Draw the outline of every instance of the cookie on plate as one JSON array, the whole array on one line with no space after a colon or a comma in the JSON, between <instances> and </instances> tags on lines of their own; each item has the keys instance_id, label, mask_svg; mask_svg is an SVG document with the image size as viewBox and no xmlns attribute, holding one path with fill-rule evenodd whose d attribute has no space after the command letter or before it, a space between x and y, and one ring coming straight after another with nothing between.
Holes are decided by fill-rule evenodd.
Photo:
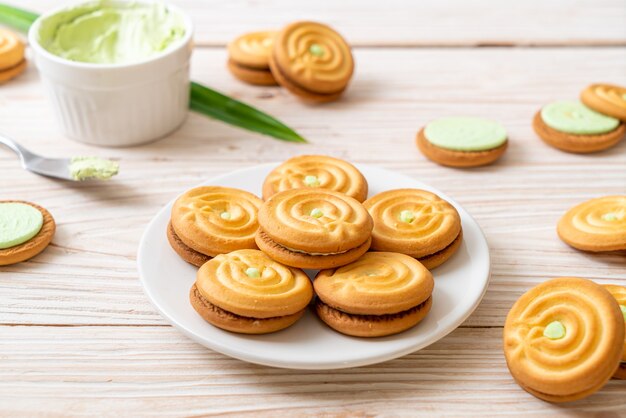
<instances>
[{"instance_id":1,"label":"cookie on plate","mask_svg":"<svg viewBox=\"0 0 626 418\"><path fill-rule=\"evenodd\" d=\"M584 398L599 390L611 377L616 370L622 358L625 328L623 315L613 296L603 287L589 280L578 278L557 278L543 283L529 290L516 301L507 316L503 334L504 350L507 365L513 377L522 388L538 398L552 402L566 402Z\"/></svg>"},{"instance_id":2,"label":"cookie on plate","mask_svg":"<svg viewBox=\"0 0 626 418\"><path fill-rule=\"evenodd\" d=\"M417 146L425 156L435 162L445 166L458 167L470 167L481 166L493 163L505 153L508 145L507 133L504 127L497 122L485 119L472 117L445 117L430 122L417 133Z\"/></svg>"},{"instance_id":3,"label":"cookie on plate","mask_svg":"<svg viewBox=\"0 0 626 418\"><path fill-rule=\"evenodd\" d=\"M626 195L616 195L592 199L575 206L567 211L557 224L557 233L564 242L573 247L580 250L595 252L626 250Z\"/></svg>"},{"instance_id":4,"label":"cookie on plate","mask_svg":"<svg viewBox=\"0 0 626 418\"><path fill-rule=\"evenodd\" d=\"M619 305L625 321L626 321L626 287L617 285L603 285L612 295L617 301ZM618 379L626 379L626 339L624 345L624 349L620 364L617 370L613 376L613 378Z\"/></svg>"},{"instance_id":5,"label":"cookie on plate","mask_svg":"<svg viewBox=\"0 0 626 418\"><path fill-rule=\"evenodd\" d=\"M256 239L257 246L272 258L284 264L295 267L310 269L323 269L332 268L347 264L357 259L369 249L373 224L372 219L360 202L341 193L318 189L292 189L274 195L263 203L259 211L259 229Z\"/></svg>"},{"instance_id":6,"label":"cookie on plate","mask_svg":"<svg viewBox=\"0 0 626 418\"><path fill-rule=\"evenodd\" d=\"M548 104L535 114L533 121L533 127L538 136L546 143L563 151L575 153L591 153L607 149L615 145L623 138L626 131L626 125L615 118L601 114L576 101L559 101Z\"/></svg>"},{"instance_id":7,"label":"cookie on plate","mask_svg":"<svg viewBox=\"0 0 626 418\"><path fill-rule=\"evenodd\" d=\"M194 309L208 322L217 327L230 331L247 334L262 334L274 332L288 327L297 321L304 313L313 296L312 285L307 275L301 270L285 266L271 259L260 250L240 250L217 256L204 264L198 271L196 281L190 292L190 301Z\"/></svg>"},{"instance_id":8,"label":"cookie on plate","mask_svg":"<svg viewBox=\"0 0 626 418\"><path fill-rule=\"evenodd\" d=\"M40 206L30 202L5 200L0 202L0 266L13 264L28 260L43 251L50 244L56 229L56 225L52 216L47 210Z\"/></svg>"},{"instance_id":9,"label":"cookie on plate","mask_svg":"<svg viewBox=\"0 0 626 418\"><path fill-rule=\"evenodd\" d=\"M340 268L323 270L318 273L313 283L317 297L315 309L320 319L332 328L346 335L362 337L377 337L395 334L413 327L425 317L431 308L434 283L432 275L423 265L413 258L399 253L379 252L368 252L357 260Z\"/></svg>"},{"instance_id":10,"label":"cookie on plate","mask_svg":"<svg viewBox=\"0 0 626 418\"><path fill-rule=\"evenodd\" d=\"M20 75L26 69L26 61L24 56L25 46L21 39L14 32L0 27L0 83L8 81Z\"/></svg>"},{"instance_id":11,"label":"cookie on plate","mask_svg":"<svg viewBox=\"0 0 626 418\"><path fill-rule=\"evenodd\" d=\"M273 41L276 31L259 31L244 34L231 41L228 45L229 60L228 61L228 67L231 73L237 78L247 83L255 85L267 85L265 86L278 85L270 70L269 63L269 58L273 45Z\"/></svg>"},{"instance_id":12,"label":"cookie on plate","mask_svg":"<svg viewBox=\"0 0 626 418\"><path fill-rule=\"evenodd\" d=\"M338 99L346 88L352 76L354 68L354 62L350 47L343 37L330 27L320 23L303 21L290 24L277 33L269 62L271 70L278 83L303 100L314 102L326 102Z\"/></svg>"},{"instance_id":13,"label":"cookie on plate","mask_svg":"<svg viewBox=\"0 0 626 418\"><path fill-rule=\"evenodd\" d=\"M418 259L426 268L432 269L442 264L450 258L459 248L462 240L462 232L460 216L457 211L452 205L435 194L427 191L415 189L397 189L380 193L365 201L364 205L374 220L371 249L377 251L399 252Z\"/></svg>"},{"instance_id":14,"label":"cookie on plate","mask_svg":"<svg viewBox=\"0 0 626 418\"><path fill-rule=\"evenodd\" d=\"M299 188L319 188L343 193L361 202L367 198L368 186L366 179L358 169L346 161L328 156L320 155L302 155L289 159L270 172L263 183L263 200L267 199L278 192Z\"/></svg>"},{"instance_id":15,"label":"cookie on plate","mask_svg":"<svg viewBox=\"0 0 626 418\"><path fill-rule=\"evenodd\" d=\"M592 84L582 91L581 96L581 100L583 104L595 111L621 120L626 122L626 88L619 86L607 84Z\"/></svg>"},{"instance_id":16,"label":"cookie on plate","mask_svg":"<svg viewBox=\"0 0 626 418\"><path fill-rule=\"evenodd\" d=\"M181 195L175 202L172 208L170 224L167 231L168 240L173 249L186 261L194 265L199 266L214 256L241 249L256 249L255 237L258 227L257 213L262 201L251 193L238 189L216 186L202 186L190 190Z\"/></svg>"}]
</instances>

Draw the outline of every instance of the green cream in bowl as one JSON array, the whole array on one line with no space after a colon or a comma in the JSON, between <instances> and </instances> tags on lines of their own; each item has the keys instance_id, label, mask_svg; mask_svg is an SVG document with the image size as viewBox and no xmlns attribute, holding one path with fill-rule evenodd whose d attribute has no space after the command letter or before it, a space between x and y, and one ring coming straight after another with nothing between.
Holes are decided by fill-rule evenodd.
<instances>
[{"instance_id":1,"label":"green cream in bowl","mask_svg":"<svg viewBox=\"0 0 626 418\"><path fill-rule=\"evenodd\" d=\"M63 133L71 139L99 146L130 146L149 142L167 135L181 125L188 112L189 90L189 64L192 47L193 26L189 16L177 7L161 2L109 0L97 0L78 3L43 14L32 24L28 35L34 59Z\"/></svg>"}]
</instances>

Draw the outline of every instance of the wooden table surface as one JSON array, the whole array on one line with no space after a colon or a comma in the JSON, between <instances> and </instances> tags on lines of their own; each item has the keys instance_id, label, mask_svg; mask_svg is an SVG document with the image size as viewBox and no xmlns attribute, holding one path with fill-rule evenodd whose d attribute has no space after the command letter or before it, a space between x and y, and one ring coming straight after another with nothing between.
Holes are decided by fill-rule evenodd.
<instances>
[{"instance_id":1,"label":"wooden table surface","mask_svg":"<svg viewBox=\"0 0 626 418\"><path fill-rule=\"evenodd\" d=\"M287 144L230 127L194 113L174 135L147 146L125 149L98 149L69 141L59 133L33 65L21 78L0 87L0 130L37 152L51 156L97 154L121 159L121 174L108 183L72 184L54 181L23 171L12 153L0 149L0 199L25 199L47 207L59 223L54 242L46 251L29 262L0 268L0 416L64 415L187 415L224 414L264 416L305 415L351 416L441 414L467 416L574 414L610 417L626 414L626 383L614 381L588 399L565 405L552 405L533 398L515 384L506 367L501 347L502 324L512 302L531 286L556 276L582 276L604 283L626 283L625 255L593 255L575 251L561 242L554 231L557 219L572 205L595 196L626 193L626 141L606 152L584 156L570 155L545 146L530 129L533 113L549 100L576 99L581 89L593 81L626 84L626 3L622 0L441 1L366 0L299 2L287 0L174 0L193 16L197 29L191 77L272 113L310 139L311 145ZM462 326L430 347L399 359L372 366L334 371L292 371L249 364L218 354L190 341L166 323L143 295L136 268L136 246L149 220L168 200L203 180L242 167L282 160L301 153L324 153L401 172L435 186L459 201L481 223L492 252L492 279L482 304ZM247 86L233 79L225 68L225 42L243 31L280 26L294 19L313 19L332 24L353 43L357 69L347 96L338 103L309 107L280 89ZM435 117L458 114L482 116L502 121L510 135L510 149L496 165L470 170L442 168L425 159L413 145L417 128ZM53 0L20 0L13 3L40 12L55 6Z\"/></svg>"}]
</instances>

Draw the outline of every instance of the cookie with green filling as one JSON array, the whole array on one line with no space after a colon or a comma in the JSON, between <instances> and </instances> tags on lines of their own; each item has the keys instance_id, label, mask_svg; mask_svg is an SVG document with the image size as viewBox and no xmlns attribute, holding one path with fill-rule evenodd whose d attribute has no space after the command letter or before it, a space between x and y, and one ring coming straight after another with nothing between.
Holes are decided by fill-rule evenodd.
<instances>
[{"instance_id":1,"label":"cookie with green filling","mask_svg":"<svg viewBox=\"0 0 626 418\"><path fill-rule=\"evenodd\" d=\"M533 121L533 128L539 137L548 144L563 151L574 153L591 153L600 151L610 148L622 140L626 132L626 125L615 118L599 113L576 101L556 101L545 106L535 114Z\"/></svg>"},{"instance_id":2,"label":"cookie with green filling","mask_svg":"<svg viewBox=\"0 0 626 418\"><path fill-rule=\"evenodd\" d=\"M56 225L52 216L46 209L33 203L21 201L0 201L0 266L14 264L30 259L44 250L50 243L55 233Z\"/></svg>"},{"instance_id":3,"label":"cookie with green filling","mask_svg":"<svg viewBox=\"0 0 626 418\"><path fill-rule=\"evenodd\" d=\"M431 160L441 165L455 167L473 167L491 164L502 156L506 151L508 144L507 134L505 128L497 122L485 119L472 117L445 117L430 122L417 133L417 146L424 155Z\"/></svg>"}]
</instances>

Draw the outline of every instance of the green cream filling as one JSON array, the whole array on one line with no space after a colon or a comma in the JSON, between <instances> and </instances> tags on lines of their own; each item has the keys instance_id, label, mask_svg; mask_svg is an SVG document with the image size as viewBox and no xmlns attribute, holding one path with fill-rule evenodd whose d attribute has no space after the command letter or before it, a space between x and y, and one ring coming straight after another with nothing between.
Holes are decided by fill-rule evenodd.
<instances>
[{"instance_id":1,"label":"green cream filling","mask_svg":"<svg viewBox=\"0 0 626 418\"><path fill-rule=\"evenodd\" d=\"M597 112L576 101L559 101L548 104L541 109L541 117L544 123L551 128L561 132L577 135L595 135L607 133L616 129L620 123L618 119L607 116Z\"/></svg>"},{"instance_id":2,"label":"green cream filling","mask_svg":"<svg viewBox=\"0 0 626 418\"><path fill-rule=\"evenodd\" d=\"M0 249L4 249L16 246L27 242L39 233L43 225L43 216L41 212L32 206L26 204L15 202L9 202L7 203L0 203Z\"/></svg>"},{"instance_id":3,"label":"green cream filling","mask_svg":"<svg viewBox=\"0 0 626 418\"><path fill-rule=\"evenodd\" d=\"M543 334L546 337L553 340L560 339L564 337L566 333L566 329L564 325L559 321L553 321L545 327Z\"/></svg>"},{"instance_id":4,"label":"green cream filling","mask_svg":"<svg viewBox=\"0 0 626 418\"><path fill-rule=\"evenodd\" d=\"M469 152L487 151L499 147L505 143L507 139L507 134L505 128L497 122L485 119L472 117L447 117L434 120L427 124L424 130L424 136L429 142L438 147L456 151Z\"/></svg>"},{"instance_id":5,"label":"green cream filling","mask_svg":"<svg viewBox=\"0 0 626 418\"><path fill-rule=\"evenodd\" d=\"M118 174L119 170L119 164L115 161L94 157L75 157L71 159L69 168L72 178L80 181L94 179L106 180Z\"/></svg>"}]
</instances>

